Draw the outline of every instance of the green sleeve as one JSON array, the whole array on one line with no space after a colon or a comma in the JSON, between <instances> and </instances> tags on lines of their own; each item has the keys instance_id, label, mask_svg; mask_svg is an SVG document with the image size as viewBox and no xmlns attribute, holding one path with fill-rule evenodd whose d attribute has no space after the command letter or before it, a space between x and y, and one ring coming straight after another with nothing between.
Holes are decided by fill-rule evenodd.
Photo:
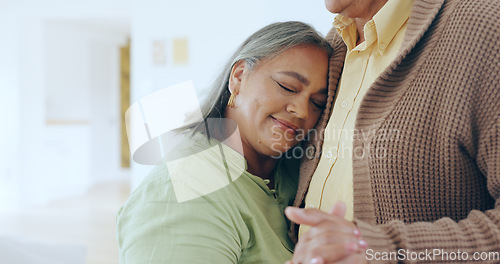
<instances>
[{"instance_id":1,"label":"green sleeve","mask_svg":"<svg viewBox=\"0 0 500 264\"><path fill-rule=\"evenodd\" d=\"M230 193L228 189L222 189L215 193L180 203L176 200L174 190L168 177L160 175L167 173L165 168L146 180L134 193L118 214L117 219L117 234L119 246L121 264L158 263L186 263L190 264L203 263L216 263L221 264L238 263L243 248L245 248L248 235L244 223L238 216L238 210L231 205Z\"/></svg>"}]
</instances>

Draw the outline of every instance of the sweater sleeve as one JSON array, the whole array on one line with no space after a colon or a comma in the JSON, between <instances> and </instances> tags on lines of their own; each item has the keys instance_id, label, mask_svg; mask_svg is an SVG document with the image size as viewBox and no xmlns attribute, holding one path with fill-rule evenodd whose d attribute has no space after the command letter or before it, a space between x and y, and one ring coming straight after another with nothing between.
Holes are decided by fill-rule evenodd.
<instances>
[{"instance_id":1,"label":"sweater sleeve","mask_svg":"<svg viewBox=\"0 0 500 264\"><path fill-rule=\"evenodd\" d=\"M374 226L360 220L355 221L369 246L366 257L368 261L382 259L386 253L393 252L393 256L385 255L390 261L383 262L402 262L410 260L416 260L424 263L435 260L446 262L452 262L460 259L469 261L478 260L486 261L490 263L498 263L500 259L500 146L500 120L498 116L488 130L480 137L477 159L478 168L486 175L488 188L491 195L495 200L495 208L484 212L475 210L471 211L465 219L457 222L449 218L442 218L434 222L417 222L409 224L396 220L380 225Z\"/></svg>"}]
</instances>

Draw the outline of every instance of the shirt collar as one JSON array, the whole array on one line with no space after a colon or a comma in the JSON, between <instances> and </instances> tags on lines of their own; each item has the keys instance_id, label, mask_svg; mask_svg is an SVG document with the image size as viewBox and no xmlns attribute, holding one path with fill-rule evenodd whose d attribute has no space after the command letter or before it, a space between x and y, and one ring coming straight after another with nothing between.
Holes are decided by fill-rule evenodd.
<instances>
[{"instance_id":1,"label":"shirt collar","mask_svg":"<svg viewBox=\"0 0 500 264\"><path fill-rule=\"evenodd\" d=\"M413 5L413 0L389 0L384 6L373 18L374 24L376 25L376 29L378 38L377 45L380 54L383 54L389 44L398 32L408 19Z\"/></svg>"},{"instance_id":2,"label":"shirt collar","mask_svg":"<svg viewBox=\"0 0 500 264\"><path fill-rule=\"evenodd\" d=\"M380 54L383 54L389 44L409 17L413 3L413 0L389 0L377 13L372 20L368 21L364 26L365 42L356 47L356 42L358 35L354 19L338 15L334 19L333 25L341 35L349 51L356 48L363 50L370 46L373 42L377 41L377 47Z\"/></svg>"},{"instance_id":3,"label":"shirt collar","mask_svg":"<svg viewBox=\"0 0 500 264\"><path fill-rule=\"evenodd\" d=\"M357 31L356 27L354 23L355 20L351 18L345 17L341 15L337 15L334 20L333 25L339 33L341 36L349 51L353 49L356 45L357 36Z\"/></svg>"}]
</instances>

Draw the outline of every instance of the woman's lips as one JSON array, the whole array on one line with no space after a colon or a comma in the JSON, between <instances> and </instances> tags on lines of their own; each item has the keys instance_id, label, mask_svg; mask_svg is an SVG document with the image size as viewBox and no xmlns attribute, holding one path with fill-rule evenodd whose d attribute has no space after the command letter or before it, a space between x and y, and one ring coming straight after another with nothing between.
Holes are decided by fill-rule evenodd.
<instances>
[{"instance_id":1,"label":"woman's lips","mask_svg":"<svg viewBox=\"0 0 500 264\"><path fill-rule=\"evenodd\" d=\"M271 117L278 128L279 128L286 132L293 134L297 134L298 127L293 124L292 123L285 120L275 118L271 116Z\"/></svg>"}]
</instances>

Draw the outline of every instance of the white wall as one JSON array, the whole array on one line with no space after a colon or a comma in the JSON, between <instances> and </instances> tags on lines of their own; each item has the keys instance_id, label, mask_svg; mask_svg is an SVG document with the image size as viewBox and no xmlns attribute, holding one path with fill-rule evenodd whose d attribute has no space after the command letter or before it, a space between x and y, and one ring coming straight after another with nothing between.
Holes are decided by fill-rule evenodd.
<instances>
[{"instance_id":1,"label":"white wall","mask_svg":"<svg viewBox=\"0 0 500 264\"><path fill-rule=\"evenodd\" d=\"M20 65L19 56L19 40L18 10L9 2L4 1L0 5L0 108L0 201L9 201L9 204L12 208L18 204L18 199L17 194L19 185L17 180L18 170L17 162L19 135L19 115L20 117L19 96L20 76L19 69Z\"/></svg>"},{"instance_id":2,"label":"white wall","mask_svg":"<svg viewBox=\"0 0 500 264\"><path fill-rule=\"evenodd\" d=\"M85 24L68 21L50 22L45 25L45 46L46 62L45 67L46 89L45 93L46 121L62 121L64 124L54 124L45 126L46 135L44 149L47 154L45 161L47 172L52 180L47 180L52 188L53 197L58 193L62 196L84 192L90 185L101 182L120 179L123 175L120 165L119 96L119 47L127 42L127 36L119 34L112 34L102 29L92 28Z\"/></svg>"},{"instance_id":3,"label":"white wall","mask_svg":"<svg viewBox=\"0 0 500 264\"><path fill-rule=\"evenodd\" d=\"M120 179L123 173L120 169L120 117L119 98L120 94L119 79L119 47L126 44L127 36L121 33L110 32L102 28L92 28L85 24L68 21L48 22L46 29L48 56L46 68L47 83L46 100L47 113L46 118L50 120L73 120L81 123L70 125L49 125L50 129L55 133L65 133L66 137L59 137L59 149L67 145L74 145L69 149L86 150L86 156L72 159L80 161L79 166L72 166L75 174L88 175L89 183ZM60 158L68 159L67 154L59 157L54 157L54 161ZM81 133L78 137L70 132ZM72 153L76 155L81 153Z\"/></svg>"},{"instance_id":4,"label":"white wall","mask_svg":"<svg viewBox=\"0 0 500 264\"><path fill-rule=\"evenodd\" d=\"M259 28L271 22L289 20L301 20L311 24L324 34L329 30L333 16L325 10L323 1L285 0L263 0L247 1L237 0L189 1L157 0L102 0L98 1L78 0L0 0L0 209L38 203L84 191L86 187L97 182L125 177L127 172L119 169L118 84L117 46L130 33L132 42L131 67L131 102L166 86L192 79L198 90L202 90L212 81L224 62L244 39ZM173 38L188 38L189 64L181 66L173 65L171 46ZM152 61L152 42L165 40L167 61L165 65L155 66ZM132 187L136 186L151 168L132 163ZM46 119L82 121L73 125L46 125Z\"/></svg>"},{"instance_id":5,"label":"white wall","mask_svg":"<svg viewBox=\"0 0 500 264\"><path fill-rule=\"evenodd\" d=\"M129 34L130 20L127 12L131 10L126 1L74 1L70 4L66 1L9 1L0 3L0 38L2 42L0 49L0 90L1 94L0 119L1 129L0 144L0 209L14 208L39 204L59 198L80 194L86 191L89 186L100 182L127 178L127 171L120 168L119 123L119 46L125 44ZM63 121L62 124L50 125L47 120Z\"/></svg>"},{"instance_id":6,"label":"white wall","mask_svg":"<svg viewBox=\"0 0 500 264\"><path fill-rule=\"evenodd\" d=\"M45 108L44 101L44 84L45 80L44 67L44 27L40 20L35 18L23 19L19 20L21 33L19 46L20 50L20 70L19 105L20 115L18 153L19 175L24 175L19 178L20 200L22 204L30 203L34 201L45 201L49 191L45 182L44 163L43 143L44 133Z\"/></svg>"},{"instance_id":7,"label":"white wall","mask_svg":"<svg viewBox=\"0 0 500 264\"><path fill-rule=\"evenodd\" d=\"M311 24L319 31L325 35L330 28L334 17L324 7L323 1L283 0L232 1L224 0L205 1L201 0L183 1L167 1L147 0L145 1L134 1L132 32L133 45L132 50L133 91L132 98L134 102L147 94L160 88L187 80L193 80L198 88L204 87L214 76L217 71L242 41L256 30L272 22L290 20L300 20ZM189 41L189 49L190 63L186 66L174 66L169 60L165 66L155 66L152 62L152 42L156 40L164 40L167 44L167 60L172 57L171 48L171 40L180 37L187 37Z\"/></svg>"},{"instance_id":8,"label":"white wall","mask_svg":"<svg viewBox=\"0 0 500 264\"><path fill-rule=\"evenodd\" d=\"M90 64L95 66L91 68L90 77L93 84L91 87L90 109L91 131L91 180L98 182L129 178L128 169L121 169L121 157L120 104L120 67L119 63L120 55L118 47L124 45L127 40L124 36L117 36L114 38L108 35L102 35L108 38L94 39L89 48L90 54Z\"/></svg>"},{"instance_id":9,"label":"white wall","mask_svg":"<svg viewBox=\"0 0 500 264\"><path fill-rule=\"evenodd\" d=\"M251 1L233 0L219 0L205 1L201 0L177 1L138 0L133 2L132 45L132 102L136 102L144 96L164 87L189 80L193 80L196 90L201 91L212 81L225 62L232 54L240 43L259 28L276 21L297 20L303 21L312 25L325 36L333 21L333 15L326 10L322 0L315 1L293 0L261 0ZM176 66L168 59L172 57L171 45L173 38L187 37L189 41L189 65ZM167 63L163 66L154 66L152 58L152 43L157 40L166 42ZM135 188L152 167L132 163L132 187Z\"/></svg>"}]
</instances>

